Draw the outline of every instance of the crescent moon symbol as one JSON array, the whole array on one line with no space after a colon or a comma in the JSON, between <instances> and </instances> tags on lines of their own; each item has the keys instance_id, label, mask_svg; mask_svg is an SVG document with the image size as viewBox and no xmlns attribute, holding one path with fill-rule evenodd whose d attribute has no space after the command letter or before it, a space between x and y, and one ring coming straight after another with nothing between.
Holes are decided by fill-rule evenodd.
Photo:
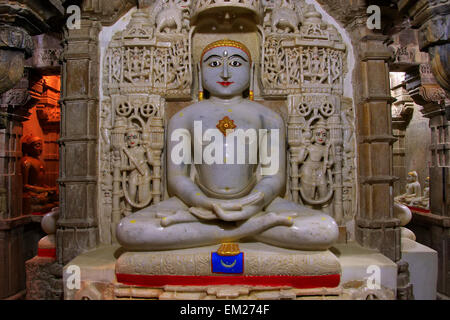
<instances>
[{"instance_id":1,"label":"crescent moon symbol","mask_svg":"<svg viewBox=\"0 0 450 320\"><path fill-rule=\"evenodd\" d=\"M235 261L231 264L226 264L221 258L220 262L223 267L227 268L231 268L235 266L237 262L237 260L233 260Z\"/></svg>"}]
</instances>

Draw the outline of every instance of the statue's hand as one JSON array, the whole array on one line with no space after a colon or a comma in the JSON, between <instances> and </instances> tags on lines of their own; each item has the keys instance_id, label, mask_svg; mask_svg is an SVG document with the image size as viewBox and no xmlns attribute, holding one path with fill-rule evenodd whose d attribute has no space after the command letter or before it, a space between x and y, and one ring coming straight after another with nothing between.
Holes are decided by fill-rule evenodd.
<instances>
[{"instance_id":1,"label":"statue's hand","mask_svg":"<svg viewBox=\"0 0 450 320\"><path fill-rule=\"evenodd\" d=\"M236 199L224 200L218 199L214 199L211 204L211 208L213 203L220 205L221 208L225 210L235 211L236 210L242 210L243 207L257 203L264 199L264 194L261 192L255 192L257 193L252 193L244 197Z\"/></svg>"},{"instance_id":2,"label":"statue's hand","mask_svg":"<svg viewBox=\"0 0 450 320\"><path fill-rule=\"evenodd\" d=\"M225 203L213 203L213 209L214 213L222 220L227 221L234 221L245 220L262 211L263 209L263 203L264 195L261 191L242 198L235 200L229 204ZM243 208L236 210L230 205L234 205L234 202L238 203Z\"/></svg>"},{"instance_id":3,"label":"statue's hand","mask_svg":"<svg viewBox=\"0 0 450 320\"><path fill-rule=\"evenodd\" d=\"M244 220L249 218L257 213L261 212L263 208L263 204L264 194L261 192L256 192L242 198L227 200L208 198L207 205L203 207L193 207L189 208L189 212L201 219L211 220L214 219L220 219L226 221L235 221Z\"/></svg>"}]
</instances>

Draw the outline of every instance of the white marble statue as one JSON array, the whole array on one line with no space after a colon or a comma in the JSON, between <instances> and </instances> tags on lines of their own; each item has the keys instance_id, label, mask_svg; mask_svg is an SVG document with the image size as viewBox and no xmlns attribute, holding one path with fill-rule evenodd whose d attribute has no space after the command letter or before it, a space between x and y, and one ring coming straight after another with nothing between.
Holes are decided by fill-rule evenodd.
<instances>
[{"instance_id":1,"label":"white marble statue","mask_svg":"<svg viewBox=\"0 0 450 320\"><path fill-rule=\"evenodd\" d=\"M410 173L409 171L407 178L406 193L403 194L396 197L395 196L395 201L406 204L407 205L412 205L415 203L420 201L422 196L421 192L421 188L420 184L418 180L418 175L416 171L411 171Z\"/></svg>"},{"instance_id":2,"label":"white marble statue","mask_svg":"<svg viewBox=\"0 0 450 320\"><path fill-rule=\"evenodd\" d=\"M429 209L430 207L430 200L429 196L430 186L429 188L430 177L427 177L425 181L424 189L423 190L423 194L419 203L420 206L426 209Z\"/></svg>"},{"instance_id":3,"label":"white marble statue","mask_svg":"<svg viewBox=\"0 0 450 320\"><path fill-rule=\"evenodd\" d=\"M279 115L262 105L242 96L249 87L252 62L249 50L241 43L230 40L221 40L212 43L203 50L200 63L203 88L209 92L209 99L203 100L184 108L171 118L168 125L166 147L167 169L167 187L171 198L136 212L122 219L118 225L116 233L119 243L127 250L168 250L216 244L243 239L250 239L282 247L303 250L326 250L338 239L338 227L334 219L322 212L310 209L283 198L286 185L286 143L284 122ZM262 156L262 150L271 145L270 158ZM191 142L188 150L180 148L183 141ZM267 133L263 138L253 139L252 132L259 134ZM239 141L239 132L248 134L248 139ZM239 162L239 151L244 150L243 162ZM238 143L231 143L231 138L235 133ZM216 146L221 141L220 148L211 148L213 140ZM252 152L256 147L258 151L256 157Z\"/></svg>"}]
</instances>

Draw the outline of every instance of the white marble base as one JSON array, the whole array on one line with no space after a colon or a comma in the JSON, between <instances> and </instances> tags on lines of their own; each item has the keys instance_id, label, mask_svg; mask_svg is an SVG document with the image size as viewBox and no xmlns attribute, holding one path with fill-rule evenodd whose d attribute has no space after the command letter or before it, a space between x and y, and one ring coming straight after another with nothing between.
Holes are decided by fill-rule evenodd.
<instances>
[{"instance_id":1,"label":"white marble base","mask_svg":"<svg viewBox=\"0 0 450 320\"><path fill-rule=\"evenodd\" d=\"M409 265L410 281L413 285L413 292L415 300L436 300L437 288L438 256L436 251L415 241L406 238L402 238L402 260L406 261Z\"/></svg>"},{"instance_id":2,"label":"white marble base","mask_svg":"<svg viewBox=\"0 0 450 320\"><path fill-rule=\"evenodd\" d=\"M336 244L331 250L338 258L341 265L342 272L341 279L341 286L355 281L366 281L375 273L368 267L375 266L379 267L380 273L380 277L379 282L382 287L392 290L396 295L397 283L397 265L387 257L375 250L364 248L355 243L349 243L345 244Z\"/></svg>"},{"instance_id":3,"label":"white marble base","mask_svg":"<svg viewBox=\"0 0 450 320\"><path fill-rule=\"evenodd\" d=\"M283 299L287 298L298 299L367 299L368 294L380 299L395 299L397 279L397 265L386 257L376 251L363 248L353 243L335 245L330 251L338 258L341 268L341 284L336 288L299 289L279 288L272 289L240 286L218 286L221 288L205 287L185 287L184 291L177 287L169 286L162 288L152 288L127 286L117 282L115 273L117 259L124 251L118 246L112 246L100 247L80 255L65 266L63 275L64 285L65 300L76 300L84 298L97 299L131 299L139 298L150 299L174 299L179 298L188 299L221 299L226 290L228 298L237 294L238 299L260 299L264 297L274 299ZM380 267L380 277L381 287L378 291L367 288L367 278L371 275L366 271L369 265L376 265ZM79 287L73 287L74 272L73 266L78 267L80 271ZM173 292L177 292L177 298ZM233 291L231 296L229 290Z\"/></svg>"}]
</instances>

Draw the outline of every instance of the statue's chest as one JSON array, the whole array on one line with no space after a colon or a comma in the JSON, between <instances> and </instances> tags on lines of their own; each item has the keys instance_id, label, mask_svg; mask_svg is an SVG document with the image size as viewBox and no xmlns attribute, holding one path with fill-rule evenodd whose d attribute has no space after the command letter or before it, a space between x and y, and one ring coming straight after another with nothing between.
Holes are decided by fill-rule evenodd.
<instances>
[{"instance_id":1,"label":"statue's chest","mask_svg":"<svg viewBox=\"0 0 450 320\"><path fill-rule=\"evenodd\" d=\"M241 129L245 130L252 129L256 130L261 129L261 125L259 120L251 117L246 113L242 112L234 112L230 111L226 112L206 113L200 116L195 120L195 124L198 130L200 124L203 132L209 129L216 129L223 133L227 130L232 130Z\"/></svg>"},{"instance_id":2,"label":"statue's chest","mask_svg":"<svg viewBox=\"0 0 450 320\"><path fill-rule=\"evenodd\" d=\"M324 158L325 148L313 145L309 147L309 152L311 160L316 161L320 161Z\"/></svg>"}]
</instances>

